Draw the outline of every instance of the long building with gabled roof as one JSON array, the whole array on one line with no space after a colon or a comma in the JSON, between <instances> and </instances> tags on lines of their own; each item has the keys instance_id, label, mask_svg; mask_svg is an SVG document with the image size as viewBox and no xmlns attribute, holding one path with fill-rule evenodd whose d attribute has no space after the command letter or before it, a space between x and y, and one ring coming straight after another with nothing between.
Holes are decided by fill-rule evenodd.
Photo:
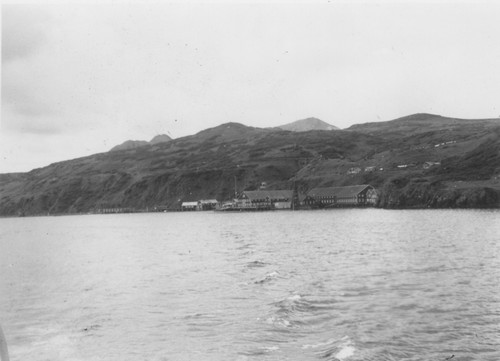
<instances>
[{"instance_id":1,"label":"long building with gabled roof","mask_svg":"<svg viewBox=\"0 0 500 361\"><path fill-rule=\"evenodd\" d=\"M360 206L375 205L377 201L378 196L375 188L370 185L353 185L355 186L333 187L324 187L314 188L307 192L307 196L304 201L305 204L311 206L313 205L323 207L350 206Z\"/></svg>"}]
</instances>

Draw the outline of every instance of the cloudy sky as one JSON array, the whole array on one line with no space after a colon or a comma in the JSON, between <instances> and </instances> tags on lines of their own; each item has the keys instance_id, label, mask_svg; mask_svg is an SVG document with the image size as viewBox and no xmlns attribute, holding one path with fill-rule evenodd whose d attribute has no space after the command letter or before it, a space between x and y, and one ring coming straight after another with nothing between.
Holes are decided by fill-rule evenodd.
<instances>
[{"instance_id":1,"label":"cloudy sky","mask_svg":"<svg viewBox=\"0 0 500 361\"><path fill-rule=\"evenodd\" d=\"M176 138L231 121L259 127L275 126L313 116L342 128L358 123L388 120L419 112L466 118L490 118L500 116L500 2L441 2L341 2L332 0L310 2L196 3L192 2L128 3L121 2L56 4L2 4L2 94L0 148L0 173L26 171L55 162L106 151L128 139L149 140L157 134L166 133Z\"/></svg>"}]
</instances>

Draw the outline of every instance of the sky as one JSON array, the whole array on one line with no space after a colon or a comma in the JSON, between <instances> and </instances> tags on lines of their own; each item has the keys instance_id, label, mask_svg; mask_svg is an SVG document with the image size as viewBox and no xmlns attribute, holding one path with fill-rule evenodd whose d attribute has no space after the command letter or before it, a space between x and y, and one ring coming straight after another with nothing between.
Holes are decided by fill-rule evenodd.
<instances>
[{"instance_id":1,"label":"sky","mask_svg":"<svg viewBox=\"0 0 500 361\"><path fill-rule=\"evenodd\" d=\"M230 121L257 127L272 127L313 116L341 128L361 123L389 120L416 113L429 113L462 118L496 118L500 116L500 2L360 1L331 1L148 2L72 2L66 3L36 2L24 3L4 1L1 8L2 51L1 84L0 173L23 172L59 161L105 152L128 139L149 140L158 134L167 134L177 139Z\"/></svg>"}]
</instances>

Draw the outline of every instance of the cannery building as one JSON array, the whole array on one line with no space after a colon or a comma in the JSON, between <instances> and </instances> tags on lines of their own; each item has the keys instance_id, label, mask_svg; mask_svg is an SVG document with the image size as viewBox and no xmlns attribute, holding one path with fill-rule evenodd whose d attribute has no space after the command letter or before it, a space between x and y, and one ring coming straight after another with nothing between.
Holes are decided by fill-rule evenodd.
<instances>
[{"instance_id":1,"label":"cannery building","mask_svg":"<svg viewBox=\"0 0 500 361\"><path fill-rule=\"evenodd\" d=\"M354 206L366 206L375 205L378 199L378 196L375 188L370 185L354 185L356 186L334 187L330 187L314 188L309 191L306 198L304 200L304 204L308 206L315 206L325 208L331 207Z\"/></svg>"},{"instance_id":2,"label":"cannery building","mask_svg":"<svg viewBox=\"0 0 500 361\"><path fill-rule=\"evenodd\" d=\"M292 209L293 190L257 190L255 191L243 191L239 199L249 201L253 206L259 209Z\"/></svg>"}]
</instances>

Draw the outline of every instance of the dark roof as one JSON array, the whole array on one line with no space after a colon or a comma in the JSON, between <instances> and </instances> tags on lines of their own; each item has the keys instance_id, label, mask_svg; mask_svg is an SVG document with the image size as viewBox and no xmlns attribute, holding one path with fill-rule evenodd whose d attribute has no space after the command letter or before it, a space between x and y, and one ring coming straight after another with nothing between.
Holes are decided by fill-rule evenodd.
<instances>
[{"instance_id":1,"label":"dark roof","mask_svg":"<svg viewBox=\"0 0 500 361\"><path fill-rule=\"evenodd\" d=\"M298 198L299 202L301 202L305 200L308 196L307 194L302 193L298 193Z\"/></svg>"},{"instance_id":2,"label":"dark roof","mask_svg":"<svg viewBox=\"0 0 500 361\"><path fill-rule=\"evenodd\" d=\"M256 191L244 191L243 193L248 199L253 200L260 200L269 198L271 200L286 200L284 199L292 200L293 192L292 190L258 190Z\"/></svg>"},{"instance_id":3,"label":"dark roof","mask_svg":"<svg viewBox=\"0 0 500 361\"><path fill-rule=\"evenodd\" d=\"M334 187L329 187L317 188L311 189L308 193L309 196L316 197L332 197L334 196L338 198L352 197L356 196L367 188L374 188L369 185L354 185L356 186Z\"/></svg>"}]
</instances>

